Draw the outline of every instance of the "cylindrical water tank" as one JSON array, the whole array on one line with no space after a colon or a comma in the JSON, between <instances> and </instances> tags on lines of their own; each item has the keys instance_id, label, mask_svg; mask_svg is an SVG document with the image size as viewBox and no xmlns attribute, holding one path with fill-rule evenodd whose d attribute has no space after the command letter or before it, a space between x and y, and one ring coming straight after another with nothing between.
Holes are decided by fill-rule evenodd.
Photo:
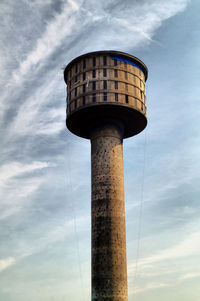
<instances>
[{"instance_id":1,"label":"cylindrical water tank","mask_svg":"<svg viewBox=\"0 0 200 301\"><path fill-rule=\"evenodd\" d=\"M64 71L64 78L67 85L67 116L66 123L69 130L79 136L90 139L91 131L96 127L100 126L104 123L113 120L120 121L124 126L124 139L137 134L145 128L147 123L146 108L145 83L148 73L148 69L142 61L135 57L126 53L111 50L109 51L100 51L88 53L80 56L71 61L66 67Z\"/></svg>"}]
</instances>

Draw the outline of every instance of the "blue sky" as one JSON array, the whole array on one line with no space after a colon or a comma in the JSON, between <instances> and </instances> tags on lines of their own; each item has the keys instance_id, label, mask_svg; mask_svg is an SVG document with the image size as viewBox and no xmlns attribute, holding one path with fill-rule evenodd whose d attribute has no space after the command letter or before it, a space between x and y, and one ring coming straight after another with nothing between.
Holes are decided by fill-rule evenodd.
<instances>
[{"instance_id":1,"label":"blue sky","mask_svg":"<svg viewBox=\"0 0 200 301\"><path fill-rule=\"evenodd\" d=\"M199 285L200 271L200 205L199 198L200 192L199 143L200 126L199 86L200 70L200 31L199 16L200 4L198 0L131 0L106 0L99 1L85 0L31 0L2 0L0 4L0 21L1 25L0 38L0 74L1 96L0 109L1 137L0 191L0 301L46 301L81 300L85 301L90 299L90 230L90 142L72 135L65 127L65 105L66 91L62 69L71 59L88 51L105 50L110 49L124 51L140 58L149 67L149 77L147 83L148 126L141 134L124 141L124 158L129 300L150 301L199 301L200 289Z\"/></svg>"}]
</instances>

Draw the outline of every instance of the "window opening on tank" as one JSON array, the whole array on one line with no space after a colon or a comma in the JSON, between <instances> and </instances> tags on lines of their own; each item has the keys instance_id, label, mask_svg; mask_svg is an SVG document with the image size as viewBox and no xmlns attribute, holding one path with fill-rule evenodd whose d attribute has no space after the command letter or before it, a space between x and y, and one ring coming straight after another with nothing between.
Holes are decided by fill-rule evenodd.
<instances>
[{"instance_id":1,"label":"window opening on tank","mask_svg":"<svg viewBox=\"0 0 200 301\"><path fill-rule=\"evenodd\" d=\"M87 86L86 84L87 88L89 86L90 78L88 76L87 81Z\"/></svg>"}]
</instances>

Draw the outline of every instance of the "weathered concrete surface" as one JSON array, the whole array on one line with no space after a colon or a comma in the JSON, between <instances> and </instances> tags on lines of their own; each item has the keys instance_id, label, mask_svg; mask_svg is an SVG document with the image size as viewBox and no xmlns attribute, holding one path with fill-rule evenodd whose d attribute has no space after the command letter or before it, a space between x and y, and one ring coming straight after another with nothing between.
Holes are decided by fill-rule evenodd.
<instances>
[{"instance_id":1,"label":"weathered concrete surface","mask_svg":"<svg viewBox=\"0 0 200 301\"><path fill-rule=\"evenodd\" d=\"M121 130L114 125L107 125L92 132L91 137L92 175L92 301L128 301L127 290L127 277L126 254L125 210L124 193L123 160L123 149L122 138L123 134Z\"/></svg>"}]
</instances>

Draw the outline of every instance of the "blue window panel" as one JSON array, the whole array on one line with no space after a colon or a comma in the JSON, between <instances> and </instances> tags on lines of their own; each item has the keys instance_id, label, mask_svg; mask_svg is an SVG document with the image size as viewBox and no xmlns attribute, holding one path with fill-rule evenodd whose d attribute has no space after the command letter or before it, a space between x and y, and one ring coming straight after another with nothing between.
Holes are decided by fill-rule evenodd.
<instances>
[{"instance_id":1,"label":"blue window panel","mask_svg":"<svg viewBox=\"0 0 200 301\"><path fill-rule=\"evenodd\" d=\"M144 74L143 70L140 68L142 67L140 67L134 62L120 57L110 56L111 58L112 59L125 62L128 64L132 65L136 67L141 71L142 71L143 75Z\"/></svg>"}]
</instances>

